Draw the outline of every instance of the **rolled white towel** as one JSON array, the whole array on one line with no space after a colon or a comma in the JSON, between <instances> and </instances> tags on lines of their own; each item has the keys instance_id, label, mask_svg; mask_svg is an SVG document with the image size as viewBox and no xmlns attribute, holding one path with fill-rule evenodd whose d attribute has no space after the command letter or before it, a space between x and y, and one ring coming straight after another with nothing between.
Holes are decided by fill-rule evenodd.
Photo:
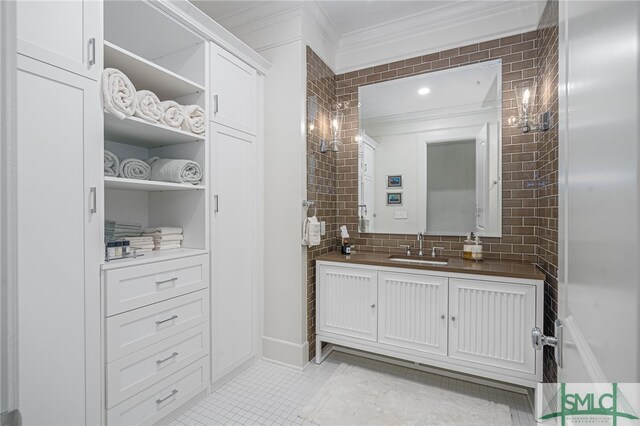
<instances>
[{"instance_id":1,"label":"rolled white towel","mask_svg":"<svg viewBox=\"0 0 640 426\"><path fill-rule=\"evenodd\" d=\"M165 110L162 120L163 123L169 126L177 128L181 128L185 119L183 108L182 106L174 101L169 100L161 102L161 103Z\"/></svg>"},{"instance_id":2,"label":"rolled white towel","mask_svg":"<svg viewBox=\"0 0 640 426\"><path fill-rule=\"evenodd\" d=\"M163 119L165 111L164 107L158 98L153 92L146 90L141 90L136 92L137 106L134 115L145 120L153 122L159 122Z\"/></svg>"},{"instance_id":3,"label":"rolled white towel","mask_svg":"<svg viewBox=\"0 0 640 426\"><path fill-rule=\"evenodd\" d=\"M182 125L182 129L193 133L200 134L204 134L205 130L206 122L205 112L200 106L196 105L187 105L183 107L185 119Z\"/></svg>"},{"instance_id":4,"label":"rolled white towel","mask_svg":"<svg viewBox=\"0 0 640 426\"><path fill-rule=\"evenodd\" d=\"M133 158L129 158L122 161L120 165L120 177L132 179L149 180L151 173L151 167L145 162L141 160Z\"/></svg>"},{"instance_id":5,"label":"rolled white towel","mask_svg":"<svg viewBox=\"0 0 640 426\"><path fill-rule=\"evenodd\" d=\"M158 157L152 157L145 161L151 166L151 180L179 183L190 183L195 185L200 183L203 177L202 170L199 164L193 161L181 159L161 159Z\"/></svg>"},{"instance_id":6,"label":"rolled white towel","mask_svg":"<svg viewBox=\"0 0 640 426\"><path fill-rule=\"evenodd\" d=\"M103 105L105 110L111 113L120 119L124 119L125 117L134 115L137 105L137 100L135 88L127 76L118 69L110 68L105 68L102 74L102 83Z\"/></svg>"},{"instance_id":7,"label":"rolled white towel","mask_svg":"<svg viewBox=\"0 0 640 426\"><path fill-rule=\"evenodd\" d=\"M112 177L118 176L119 172L120 161L116 155L109 151L104 150L104 175L107 176L114 176Z\"/></svg>"}]
</instances>

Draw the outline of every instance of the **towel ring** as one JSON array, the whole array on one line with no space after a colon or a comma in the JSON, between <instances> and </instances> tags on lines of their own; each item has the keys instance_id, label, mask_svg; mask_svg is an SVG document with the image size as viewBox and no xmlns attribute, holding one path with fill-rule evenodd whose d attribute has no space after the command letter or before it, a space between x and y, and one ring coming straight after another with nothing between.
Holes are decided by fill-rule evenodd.
<instances>
[{"instance_id":1,"label":"towel ring","mask_svg":"<svg viewBox=\"0 0 640 426\"><path fill-rule=\"evenodd\" d=\"M306 211L308 217L308 211L309 207L313 207L313 212L312 216L316 216L316 208L315 203L314 201L304 200L303 199L302 204L303 207Z\"/></svg>"}]
</instances>

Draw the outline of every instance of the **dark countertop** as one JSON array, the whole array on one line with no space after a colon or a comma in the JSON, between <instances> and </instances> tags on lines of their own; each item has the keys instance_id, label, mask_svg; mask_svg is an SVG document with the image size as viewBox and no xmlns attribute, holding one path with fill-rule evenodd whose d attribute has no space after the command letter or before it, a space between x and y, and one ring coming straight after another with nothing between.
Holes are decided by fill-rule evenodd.
<instances>
[{"instance_id":1,"label":"dark countertop","mask_svg":"<svg viewBox=\"0 0 640 426\"><path fill-rule=\"evenodd\" d=\"M393 262L388 259L390 253L383 253L363 251L357 251L349 255L342 255L338 250L315 258L319 261L338 262L348 264L359 264L410 269L428 270L457 273L468 273L475 274L539 280L544 280L545 276L537 267L530 263L514 261L491 259L486 259L480 262L476 262L456 257L445 257L449 259L448 265L429 265L415 264L400 262ZM423 257L428 260L431 257L427 255Z\"/></svg>"}]
</instances>

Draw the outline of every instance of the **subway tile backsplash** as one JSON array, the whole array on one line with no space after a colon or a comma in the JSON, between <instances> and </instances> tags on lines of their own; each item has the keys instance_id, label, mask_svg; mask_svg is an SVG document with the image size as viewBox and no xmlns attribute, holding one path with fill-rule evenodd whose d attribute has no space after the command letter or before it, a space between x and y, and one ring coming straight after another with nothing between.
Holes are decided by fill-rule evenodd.
<instances>
[{"instance_id":1,"label":"subway tile backsplash","mask_svg":"<svg viewBox=\"0 0 640 426\"><path fill-rule=\"evenodd\" d=\"M502 127L502 142L503 226L501 238L483 238L485 257L536 263L546 273L545 308L547 312L544 331L548 331L557 310L557 208L558 134L557 130L558 92L558 16L557 1L550 1L547 5L538 30L456 48L337 75L311 49L307 47L307 84L308 112L316 113L309 123L307 140L308 198L317 201L319 219L327 222L327 232L322 245L307 250L307 267L308 339L311 359L315 354L315 258L335 248L339 243L339 225L347 225L356 250L401 253L401 245L415 244L416 236L412 234L359 233L357 229L358 181L358 144L355 138L358 131L358 87L369 84L500 58L502 62L503 123L517 111L514 87L519 82L537 79L539 111L551 111L554 126L547 132L520 134L520 128ZM330 139L329 112L336 103L348 104L341 136L343 144L338 152L319 153L320 139ZM464 237L426 236L427 248L432 244L444 247L446 256L461 256ZM545 381L556 379L552 359L545 353Z\"/></svg>"}]
</instances>

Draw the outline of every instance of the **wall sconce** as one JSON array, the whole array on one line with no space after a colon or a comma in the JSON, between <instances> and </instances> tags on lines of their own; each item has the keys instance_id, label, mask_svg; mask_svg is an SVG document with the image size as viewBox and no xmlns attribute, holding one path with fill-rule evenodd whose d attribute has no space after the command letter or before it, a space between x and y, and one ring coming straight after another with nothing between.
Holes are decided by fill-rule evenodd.
<instances>
[{"instance_id":1,"label":"wall sconce","mask_svg":"<svg viewBox=\"0 0 640 426\"><path fill-rule=\"evenodd\" d=\"M331 147L332 151L337 152L339 151L339 147L342 143L340 135L341 133L344 117L343 112L336 108L336 111L331 114L331 133L332 131Z\"/></svg>"},{"instance_id":2,"label":"wall sconce","mask_svg":"<svg viewBox=\"0 0 640 426\"><path fill-rule=\"evenodd\" d=\"M551 125L550 120L550 113L547 111L539 115L539 121L537 121L533 111L536 92L536 85L535 80L516 84L515 88L518 114L517 118L513 116L508 119L508 124L512 127L520 127L523 134L532 131L548 131Z\"/></svg>"}]
</instances>

